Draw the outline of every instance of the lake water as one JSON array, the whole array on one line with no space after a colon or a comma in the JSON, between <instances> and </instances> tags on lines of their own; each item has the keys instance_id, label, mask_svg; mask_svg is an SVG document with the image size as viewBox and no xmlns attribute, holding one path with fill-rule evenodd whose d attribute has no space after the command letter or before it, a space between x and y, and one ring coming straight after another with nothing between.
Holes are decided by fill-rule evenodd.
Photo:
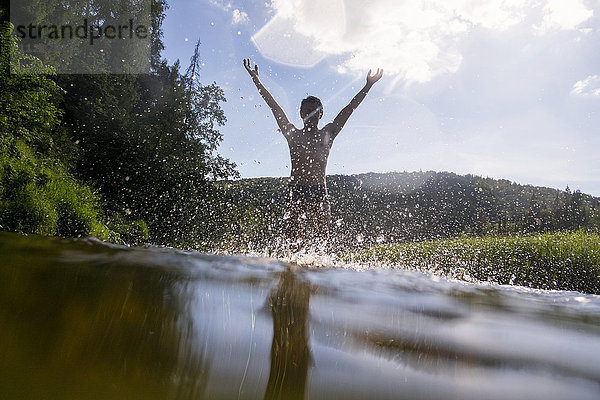
<instances>
[{"instance_id":1,"label":"lake water","mask_svg":"<svg viewBox=\"0 0 600 400\"><path fill-rule=\"evenodd\" d=\"M257 257L207 255L164 248L130 248L108 245L90 239L68 240L0 234L0 399L455 399L600 399L600 297L578 293L452 282L423 274L404 270L310 267Z\"/></svg>"}]
</instances>

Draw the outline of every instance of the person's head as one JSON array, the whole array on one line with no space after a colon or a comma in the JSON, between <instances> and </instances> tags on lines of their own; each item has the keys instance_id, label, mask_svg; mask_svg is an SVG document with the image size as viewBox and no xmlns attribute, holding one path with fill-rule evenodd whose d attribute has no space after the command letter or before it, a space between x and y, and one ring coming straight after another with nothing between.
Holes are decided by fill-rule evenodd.
<instances>
[{"instance_id":1,"label":"person's head","mask_svg":"<svg viewBox=\"0 0 600 400\"><path fill-rule=\"evenodd\" d=\"M302 100L300 110L300 115L304 122L312 120L318 122L323 114L323 106L320 100L316 97L312 96L308 96L308 97Z\"/></svg>"}]
</instances>

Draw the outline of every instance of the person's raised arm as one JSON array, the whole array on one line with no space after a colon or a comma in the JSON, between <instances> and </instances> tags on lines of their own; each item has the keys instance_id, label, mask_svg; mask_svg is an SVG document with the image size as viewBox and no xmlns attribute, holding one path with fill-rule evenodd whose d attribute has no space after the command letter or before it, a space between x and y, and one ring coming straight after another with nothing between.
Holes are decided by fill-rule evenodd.
<instances>
[{"instance_id":1,"label":"person's raised arm","mask_svg":"<svg viewBox=\"0 0 600 400\"><path fill-rule=\"evenodd\" d=\"M255 64L254 69L251 68L250 59L244 59L244 66L250 75L260 94L270 108L283 135L288 136L292 131L296 129L294 125L289 120L281 107L262 83L259 78L258 65Z\"/></svg>"},{"instance_id":2,"label":"person's raised arm","mask_svg":"<svg viewBox=\"0 0 600 400\"><path fill-rule=\"evenodd\" d=\"M382 77L383 73L383 69L378 68L375 74L371 76L371 70L368 72L365 85L354 97L347 106L343 108L335 118L332 123L333 129L332 134L334 138L341 130L349 118L352 113L359 105L363 100L372 86Z\"/></svg>"}]
</instances>

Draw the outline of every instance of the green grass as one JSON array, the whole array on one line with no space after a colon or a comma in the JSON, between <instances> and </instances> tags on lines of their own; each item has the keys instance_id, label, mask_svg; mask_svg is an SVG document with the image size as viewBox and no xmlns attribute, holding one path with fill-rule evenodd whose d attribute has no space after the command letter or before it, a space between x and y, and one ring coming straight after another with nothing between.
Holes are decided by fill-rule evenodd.
<instances>
[{"instance_id":1,"label":"green grass","mask_svg":"<svg viewBox=\"0 0 600 400\"><path fill-rule=\"evenodd\" d=\"M507 237L460 238L426 242L382 245L359 251L350 256L356 261L391 264L439 274L450 277L468 280L472 278L480 281L527 286L535 288L573 290L589 293L600 294L600 237L597 233L580 232L559 232L525 236Z\"/></svg>"}]
</instances>

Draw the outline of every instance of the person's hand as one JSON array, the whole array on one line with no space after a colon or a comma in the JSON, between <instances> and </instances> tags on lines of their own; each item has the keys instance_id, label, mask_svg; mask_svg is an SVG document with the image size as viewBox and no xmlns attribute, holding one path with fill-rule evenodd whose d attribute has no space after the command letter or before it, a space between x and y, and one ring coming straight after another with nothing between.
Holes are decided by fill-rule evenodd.
<instances>
[{"instance_id":1,"label":"person's hand","mask_svg":"<svg viewBox=\"0 0 600 400\"><path fill-rule=\"evenodd\" d=\"M367 83L370 87L371 86L375 83L382 77L383 73L383 69L379 69L379 67L374 75L371 75L371 70L368 71L367 78L366 77Z\"/></svg>"},{"instance_id":2,"label":"person's hand","mask_svg":"<svg viewBox=\"0 0 600 400\"><path fill-rule=\"evenodd\" d=\"M254 78L258 79L259 77L258 65L255 64L254 69L251 68L251 66L250 59L244 59L244 66L252 78Z\"/></svg>"}]
</instances>

